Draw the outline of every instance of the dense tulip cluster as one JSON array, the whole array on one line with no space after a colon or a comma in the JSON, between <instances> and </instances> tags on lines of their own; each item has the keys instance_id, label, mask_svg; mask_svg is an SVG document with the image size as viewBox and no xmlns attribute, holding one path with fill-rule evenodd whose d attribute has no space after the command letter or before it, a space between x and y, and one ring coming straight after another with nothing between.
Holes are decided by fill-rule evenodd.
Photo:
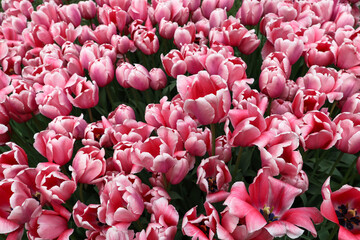
<instances>
[{"instance_id":1,"label":"dense tulip cluster","mask_svg":"<svg viewBox=\"0 0 360 240\"><path fill-rule=\"evenodd\" d=\"M0 234L7 239L90 239L175 239L185 236L203 240L221 239L228 240L273 239L277 237L332 239L337 233L339 239L360 239L360 53L359 1L355 0L308 0L304 1L270 0L89 0L85 1L49 0L41 2L30 0L2 0L0 16L0 146ZM333 192L330 187L330 178L337 189Z\"/></svg>"}]
</instances>

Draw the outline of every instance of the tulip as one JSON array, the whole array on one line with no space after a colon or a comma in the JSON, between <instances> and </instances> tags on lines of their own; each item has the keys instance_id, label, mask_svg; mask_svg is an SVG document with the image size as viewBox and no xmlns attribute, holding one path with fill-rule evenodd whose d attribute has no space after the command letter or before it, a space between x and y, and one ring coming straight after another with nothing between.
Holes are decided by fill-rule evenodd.
<instances>
[{"instance_id":1,"label":"tulip","mask_svg":"<svg viewBox=\"0 0 360 240\"><path fill-rule=\"evenodd\" d=\"M105 149L99 149L94 146L86 146L79 149L74 158L72 162L70 169L72 172L72 176L75 182L89 184L91 184L100 178L105 172Z\"/></svg>"},{"instance_id":2,"label":"tulip","mask_svg":"<svg viewBox=\"0 0 360 240\"><path fill-rule=\"evenodd\" d=\"M114 66L111 60L111 59L107 56L94 60L89 66L89 75L92 80L96 82L99 87L103 87L107 85L113 80L114 74Z\"/></svg>"},{"instance_id":3,"label":"tulip","mask_svg":"<svg viewBox=\"0 0 360 240\"><path fill-rule=\"evenodd\" d=\"M200 71L199 74L188 77L182 75L177 78L177 86L179 94L184 101L184 110L188 113L194 115L199 121L203 125L225 121L225 117L230 109L230 93L227 87L227 85L224 79L217 75L210 75L205 71ZM203 89L200 92L199 89Z\"/></svg>"},{"instance_id":4,"label":"tulip","mask_svg":"<svg viewBox=\"0 0 360 240\"><path fill-rule=\"evenodd\" d=\"M230 194L225 201L225 205L229 208L228 212L240 219L245 219L246 233L249 237L253 234L264 239L272 239L272 237L279 237L287 235L292 238L296 238L302 235L304 231L302 227L311 232L315 238L317 234L314 224L322 223L323 219L319 210L313 207L290 208L294 201L296 196L300 195L302 190L269 176L267 169L259 169L258 174L253 183L249 185L249 193L247 193L244 182L237 182L232 186ZM239 208L240 205L244 207Z\"/></svg>"},{"instance_id":5,"label":"tulip","mask_svg":"<svg viewBox=\"0 0 360 240\"><path fill-rule=\"evenodd\" d=\"M54 162L62 166L64 165L71 159L73 150L73 145L75 141L70 134L70 137L64 135L58 134L52 130L44 130L34 135L34 148L50 162Z\"/></svg>"},{"instance_id":6,"label":"tulip","mask_svg":"<svg viewBox=\"0 0 360 240\"><path fill-rule=\"evenodd\" d=\"M359 188L354 187L347 185L342 186L338 191L332 192L330 185L330 178L329 176L322 186L322 193L323 201L320 207L322 215L327 219L333 222L339 226L338 239L344 240L347 239L358 239L360 236L359 232L357 231L357 227L360 217L357 209L359 209L359 200L360 192Z\"/></svg>"}]
</instances>

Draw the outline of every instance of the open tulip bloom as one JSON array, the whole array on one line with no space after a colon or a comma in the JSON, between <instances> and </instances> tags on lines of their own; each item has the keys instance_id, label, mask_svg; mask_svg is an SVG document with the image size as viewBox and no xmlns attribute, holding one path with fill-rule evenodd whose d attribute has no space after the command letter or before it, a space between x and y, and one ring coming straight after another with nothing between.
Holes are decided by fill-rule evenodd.
<instances>
[{"instance_id":1,"label":"open tulip bloom","mask_svg":"<svg viewBox=\"0 0 360 240\"><path fill-rule=\"evenodd\" d=\"M292 1L254 0L1 0L0 9L0 239L115 240L158 240L187 239L214 240L329 239L360 240L360 0L296 0Z\"/></svg>"}]
</instances>

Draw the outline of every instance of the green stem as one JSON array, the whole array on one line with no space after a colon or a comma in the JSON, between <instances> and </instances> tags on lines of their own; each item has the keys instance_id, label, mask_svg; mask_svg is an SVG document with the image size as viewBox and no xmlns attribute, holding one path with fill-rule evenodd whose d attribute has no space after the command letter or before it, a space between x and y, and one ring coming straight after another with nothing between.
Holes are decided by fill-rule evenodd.
<instances>
[{"instance_id":1,"label":"green stem","mask_svg":"<svg viewBox=\"0 0 360 240\"><path fill-rule=\"evenodd\" d=\"M270 116L271 108L271 104L273 99L269 97L269 101L268 106L266 112L266 116Z\"/></svg>"},{"instance_id":2,"label":"green stem","mask_svg":"<svg viewBox=\"0 0 360 240\"><path fill-rule=\"evenodd\" d=\"M244 148L242 147L240 147L236 160L235 165L235 173L236 173L239 167L241 158L243 151Z\"/></svg>"},{"instance_id":3,"label":"green stem","mask_svg":"<svg viewBox=\"0 0 360 240\"><path fill-rule=\"evenodd\" d=\"M348 182L350 174L354 169L354 167L357 162L357 158L356 156L348 170L347 171L340 185L342 186L343 185Z\"/></svg>"},{"instance_id":4,"label":"green stem","mask_svg":"<svg viewBox=\"0 0 360 240\"><path fill-rule=\"evenodd\" d=\"M212 156L215 156L215 149L216 133L216 127L214 123L210 124L210 125L212 137Z\"/></svg>"},{"instance_id":5,"label":"green stem","mask_svg":"<svg viewBox=\"0 0 360 240\"><path fill-rule=\"evenodd\" d=\"M93 116L92 113L91 108L88 108L88 110L90 122L94 122Z\"/></svg>"},{"instance_id":6,"label":"green stem","mask_svg":"<svg viewBox=\"0 0 360 240\"><path fill-rule=\"evenodd\" d=\"M83 190L84 186L83 185L85 184L81 183L80 182L79 191L80 200L82 203L86 203L84 201Z\"/></svg>"},{"instance_id":7,"label":"green stem","mask_svg":"<svg viewBox=\"0 0 360 240\"><path fill-rule=\"evenodd\" d=\"M339 163L342 158L344 154L344 152L341 152L333 165L328 175L331 176L332 176L333 173L338 163Z\"/></svg>"},{"instance_id":8,"label":"green stem","mask_svg":"<svg viewBox=\"0 0 360 240\"><path fill-rule=\"evenodd\" d=\"M109 88L109 85L105 86L105 89L107 97L111 105L112 109L116 106L115 105L113 99L114 99Z\"/></svg>"},{"instance_id":9,"label":"green stem","mask_svg":"<svg viewBox=\"0 0 360 240\"><path fill-rule=\"evenodd\" d=\"M322 157L319 157L319 148L316 152L316 159L313 170L311 174L311 177L309 178L313 178L319 166L322 159Z\"/></svg>"},{"instance_id":10,"label":"green stem","mask_svg":"<svg viewBox=\"0 0 360 240\"><path fill-rule=\"evenodd\" d=\"M334 100L334 102L332 104L331 109L329 115L330 116L332 116L332 114L335 108L337 102Z\"/></svg>"},{"instance_id":11,"label":"green stem","mask_svg":"<svg viewBox=\"0 0 360 240\"><path fill-rule=\"evenodd\" d=\"M331 233L330 234L329 238L327 239L334 239L335 236L339 229L340 228L336 225L333 229Z\"/></svg>"}]
</instances>

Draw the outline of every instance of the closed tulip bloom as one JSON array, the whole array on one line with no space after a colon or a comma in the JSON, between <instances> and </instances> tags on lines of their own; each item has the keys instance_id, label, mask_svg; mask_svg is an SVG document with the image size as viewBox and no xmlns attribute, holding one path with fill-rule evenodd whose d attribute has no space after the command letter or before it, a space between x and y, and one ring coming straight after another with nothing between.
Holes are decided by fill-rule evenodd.
<instances>
[{"instance_id":1,"label":"closed tulip bloom","mask_svg":"<svg viewBox=\"0 0 360 240\"><path fill-rule=\"evenodd\" d=\"M58 9L59 16L60 16L62 20L68 23L70 23L70 22L76 27L80 25L81 21L81 14L79 10L78 4L71 4L69 5L64 5Z\"/></svg>"},{"instance_id":2,"label":"closed tulip bloom","mask_svg":"<svg viewBox=\"0 0 360 240\"><path fill-rule=\"evenodd\" d=\"M167 83L167 77L161 68L154 68L149 71L150 78L150 86L153 90L157 90L161 89L165 87Z\"/></svg>"},{"instance_id":3,"label":"closed tulip bloom","mask_svg":"<svg viewBox=\"0 0 360 240\"><path fill-rule=\"evenodd\" d=\"M162 54L161 57L162 64L167 74L172 77L175 78L179 75L185 74L187 70L187 65L180 51L174 49L164 56Z\"/></svg>"},{"instance_id":4,"label":"closed tulip bloom","mask_svg":"<svg viewBox=\"0 0 360 240\"><path fill-rule=\"evenodd\" d=\"M343 152L351 154L355 154L360 151L360 113L355 114L342 112L334 119L334 123L339 127L340 131L341 137L336 144L336 148Z\"/></svg>"},{"instance_id":5,"label":"closed tulip bloom","mask_svg":"<svg viewBox=\"0 0 360 240\"><path fill-rule=\"evenodd\" d=\"M271 98L275 98L280 97L285 87L286 77L284 72L279 67L275 66L271 66L271 67L264 68L261 73L259 79L259 85L261 92L262 92L267 95Z\"/></svg>"},{"instance_id":6,"label":"closed tulip bloom","mask_svg":"<svg viewBox=\"0 0 360 240\"><path fill-rule=\"evenodd\" d=\"M94 146L86 146L80 149L79 149L74 158L71 165L70 169L72 172L72 176L75 181L79 183L91 184L101 177L105 172L106 167L105 160L104 156L105 156L105 149L100 149Z\"/></svg>"},{"instance_id":7,"label":"closed tulip bloom","mask_svg":"<svg viewBox=\"0 0 360 240\"><path fill-rule=\"evenodd\" d=\"M174 37L174 42L176 46L180 49L182 45L188 44L194 42L195 38L196 29L195 28L195 24L191 22L188 22L184 27L180 27L175 30Z\"/></svg>"},{"instance_id":8,"label":"closed tulip bloom","mask_svg":"<svg viewBox=\"0 0 360 240\"><path fill-rule=\"evenodd\" d=\"M96 13L96 3L91 0L87 0L89 1L84 1L78 2L78 7L81 14L82 18L87 19L91 19L95 17Z\"/></svg>"},{"instance_id":9,"label":"closed tulip bloom","mask_svg":"<svg viewBox=\"0 0 360 240\"><path fill-rule=\"evenodd\" d=\"M145 0L139 0L137 1L131 1L131 4L128 10L128 13L133 20L141 19L144 23L146 21L148 13L147 10L147 1Z\"/></svg>"},{"instance_id":10,"label":"closed tulip bloom","mask_svg":"<svg viewBox=\"0 0 360 240\"><path fill-rule=\"evenodd\" d=\"M263 3L262 1L254 0L244 0L241 6L236 15L241 18L240 19L241 23L245 25L255 25L259 22L261 17L263 13Z\"/></svg>"},{"instance_id":11,"label":"closed tulip bloom","mask_svg":"<svg viewBox=\"0 0 360 240\"><path fill-rule=\"evenodd\" d=\"M96 82L99 87L103 87L107 85L113 80L114 76L114 66L111 60L108 56L106 56L95 60L95 61L90 64L89 69L89 74L91 79Z\"/></svg>"},{"instance_id":12,"label":"closed tulip bloom","mask_svg":"<svg viewBox=\"0 0 360 240\"><path fill-rule=\"evenodd\" d=\"M50 162L53 162L62 166L64 165L71 159L73 150L73 145L75 141L71 135L67 136L59 134L52 130L44 130L34 135L34 148Z\"/></svg>"}]
</instances>

